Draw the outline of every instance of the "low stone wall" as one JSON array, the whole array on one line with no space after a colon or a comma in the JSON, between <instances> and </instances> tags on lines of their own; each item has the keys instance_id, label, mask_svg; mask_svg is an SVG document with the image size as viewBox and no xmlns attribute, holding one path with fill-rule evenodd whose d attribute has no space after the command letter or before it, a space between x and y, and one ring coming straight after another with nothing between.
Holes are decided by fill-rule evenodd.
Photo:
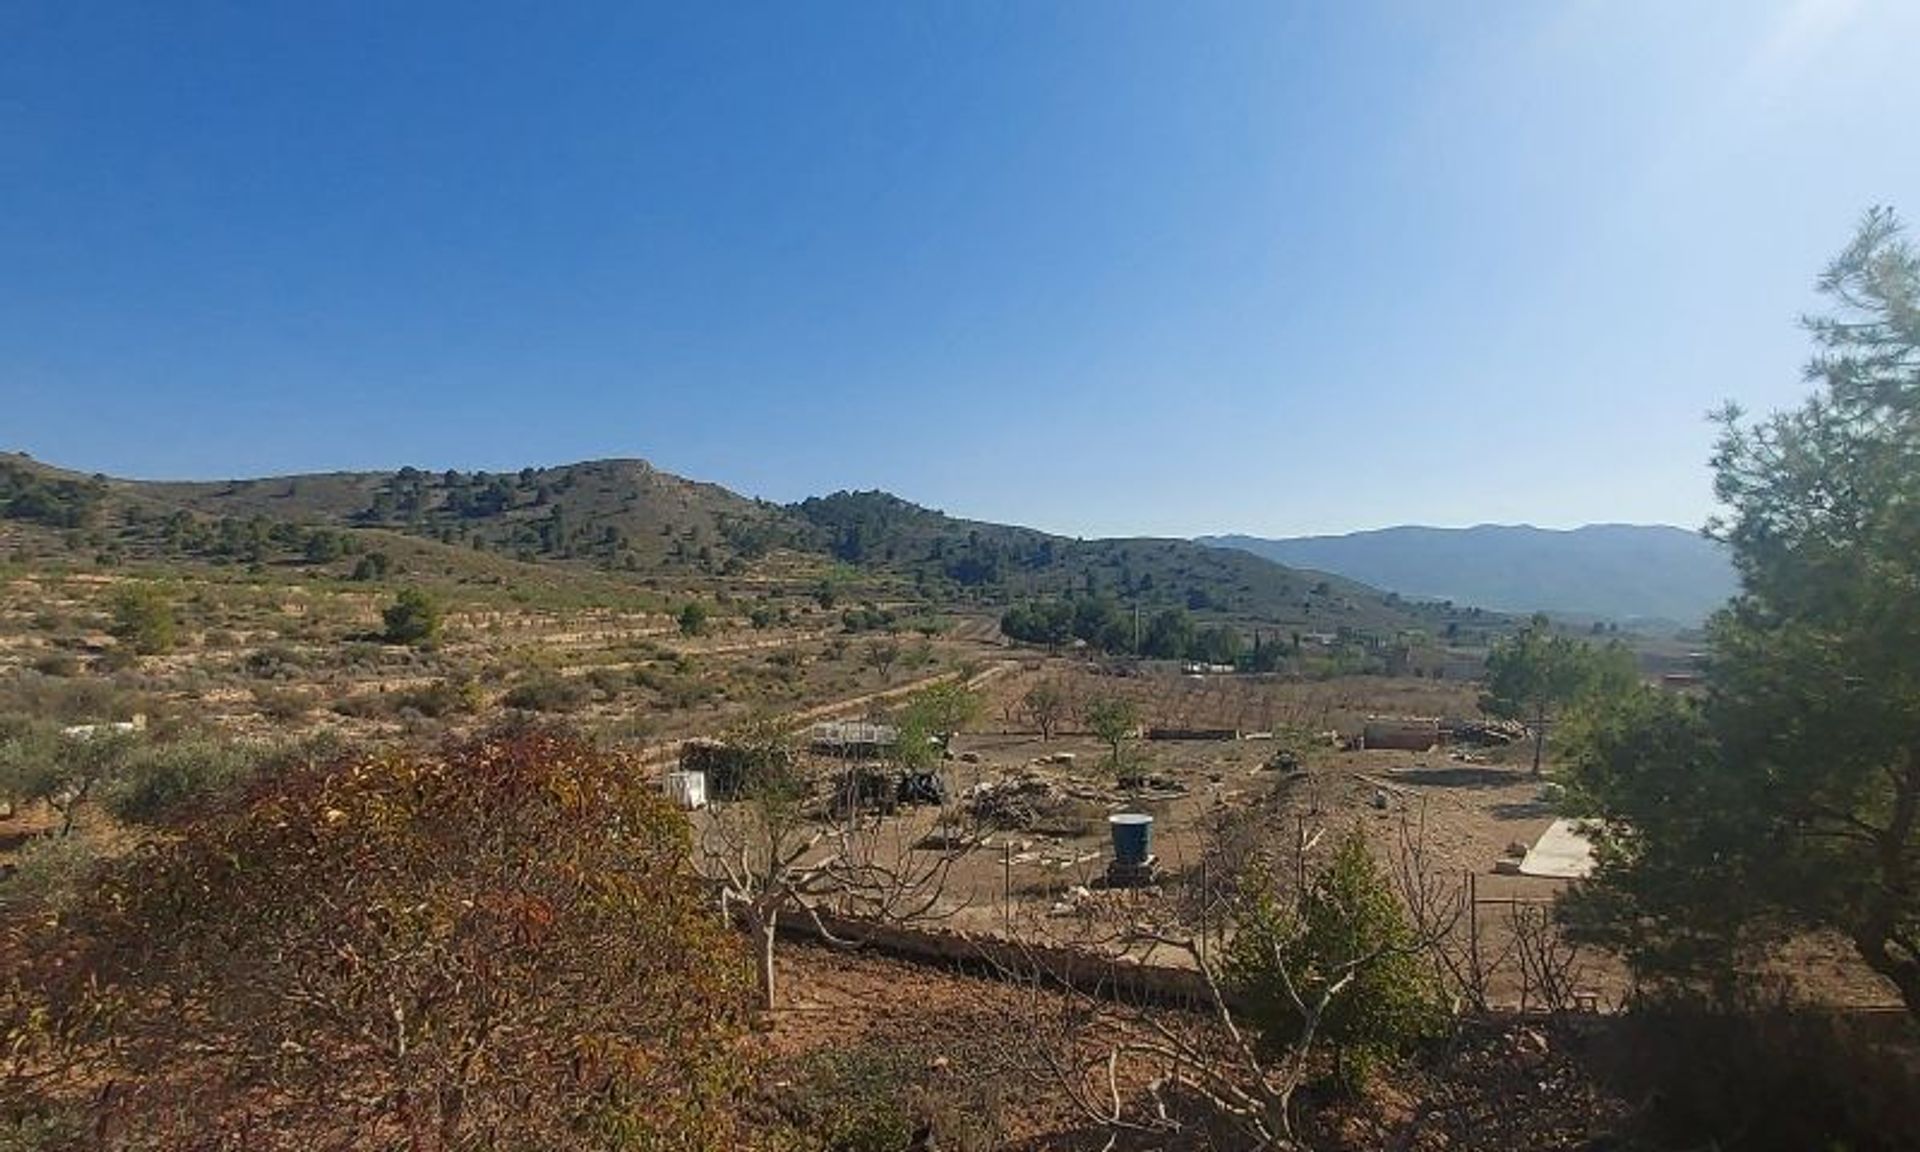
<instances>
[{"instance_id":1,"label":"low stone wall","mask_svg":"<svg viewBox=\"0 0 1920 1152\"><path fill-rule=\"evenodd\" d=\"M1031 944L949 930L912 927L822 915L823 924L835 937L860 941L862 947L896 958L991 975L1024 982L1038 980L1109 999L1196 1010L1208 1009L1210 1002L1204 979L1192 968L1133 961L1090 950L1052 945ZM785 916L781 921L781 933L795 939L821 940L818 930L806 917Z\"/></svg>"}]
</instances>

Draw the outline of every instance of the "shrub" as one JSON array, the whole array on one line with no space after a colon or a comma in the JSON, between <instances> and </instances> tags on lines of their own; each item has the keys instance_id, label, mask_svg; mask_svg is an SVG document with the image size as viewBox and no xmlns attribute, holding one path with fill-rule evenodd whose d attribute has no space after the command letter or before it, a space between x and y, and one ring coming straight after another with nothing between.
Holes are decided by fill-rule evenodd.
<instances>
[{"instance_id":1,"label":"shrub","mask_svg":"<svg viewBox=\"0 0 1920 1152\"><path fill-rule=\"evenodd\" d=\"M475 714L483 710L486 700L485 692L472 677L460 677L436 680L424 687L407 690L398 694L397 708L410 708L424 716L437 719L459 714Z\"/></svg>"},{"instance_id":2,"label":"shrub","mask_svg":"<svg viewBox=\"0 0 1920 1152\"><path fill-rule=\"evenodd\" d=\"M129 750L106 789L104 804L117 818L130 823L155 823L188 804L219 794L252 776L258 755L250 747L211 738L192 738L173 742L137 744Z\"/></svg>"},{"instance_id":3,"label":"shrub","mask_svg":"<svg viewBox=\"0 0 1920 1152\"><path fill-rule=\"evenodd\" d=\"M18 1115L0 1116L0 1152L46 1152L83 1147L90 1133L90 1126L77 1110L69 1108L51 1108Z\"/></svg>"},{"instance_id":4,"label":"shrub","mask_svg":"<svg viewBox=\"0 0 1920 1152\"><path fill-rule=\"evenodd\" d=\"M307 662L298 651L284 645L273 645L249 653L242 663L248 675L260 679L289 679L297 677L306 667Z\"/></svg>"},{"instance_id":5,"label":"shrub","mask_svg":"<svg viewBox=\"0 0 1920 1152\"><path fill-rule=\"evenodd\" d=\"M80 674L80 665L78 659L68 652L53 652L40 655L35 658L31 665L34 671L45 676L59 678L69 678Z\"/></svg>"},{"instance_id":6,"label":"shrub","mask_svg":"<svg viewBox=\"0 0 1920 1152\"><path fill-rule=\"evenodd\" d=\"M555 674L540 674L515 686L504 695L503 702L507 707L538 712L563 712L575 710L587 702L591 691L586 682Z\"/></svg>"},{"instance_id":7,"label":"shrub","mask_svg":"<svg viewBox=\"0 0 1920 1152\"><path fill-rule=\"evenodd\" d=\"M399 592L394 603L383 611L384 638L389 644L418 645L429 642L437 636L442 620L442 611L438 603L423 590L416 588L407 588Z\"/></svg>"},{"instance_id":8,"label":"shrub","mask_svg":"<svg viewBox=\"0 0 1920 1152\"><path fill-rule=\"evenodd\" d=\"M295 688L279 689L256 685L251 691L255 705L264 717L282 723L289 723L300 720L310 714L316 702L312 692Z\"/></svg>"},{"instance_id":9,"label":"shrub","mask_svg":"<svg viewBox=\"0 0 1920 1152\"><path fill-rule=\"evenodd\" d=\"M122 588L114 596L112 602L112 634L136 653L142 655L160 654L171 650L175 643L176 626L171 602L158 586L148 583L135 583Z\"/></svg>"},{"instance_id":10,"label":"shrub","mask_svg":"<svg viewBox=\"0 0 1920 1152\"><path fill-rule=\"evenodd\" d=\"M1914 1117L1920 1114L1920 1081L1913 1073L1913 1038L1885 1018L1792 1006L1761 992L1728 1003L1690 995L1662 995L1642 1001L1623 1017L1605 1055L1624 1093L1653 1103L1637 1120L1652 1147L1738 1147L1758 1150L1845 1149L1866 1152L1911 1147Z\"/></svg>"},{"instance_id":11,"label":"shrub","mask_svg":"<svg viewBox=\"0 0 1920 1152\"><path fill-rule=\"evenodd\" d=\"M0 885L0 909L28 908L61 912L70 905L102 858L97 845L87 837L41 836L27 841L18 851L13 872Z\"/></svg>"},{"instance_id":12,"label":"shrub","mask_svg":"<svg viewBox=\"0 0 1920 1152\"><path fill-rule=\"evenodd\" d=\"M1003 1085L997 1075L955 1077L933 1059L947 1052L908 1042L870 1040L811 1052L780 1069L781 1082L770 1098L782 1121L798 1136L800 1145L842 1152L892 1152L910 1147L918 1129L930 1128L937 1147L965 1152L999 1147L1004 1135L1001 1118Z\"/></svg>"},{"instance_id":13,"label":"shrub","mask_svg":"<svg viewBox=\"0 0 1920 1152\"><path fill-rule=\"evenodd\" d=\"M795 1071L791 1092L781 1102L782 1113L791 1125L835 1152L893 1152L908 1147L917 1125L908 1096L914 1061L909 1053L863 1045L850 1048L831 1048L813 1054Z\"/></svg>"},{"instance_id":14,"label":"shrub","mask_svg":"<svg viewBox=\"0 0 1920 1152\"><path fill-rule=\"evenodd\" d=\"M1377 1060L1401 1053L1436 1030L1445 1017L1438 985L1417 948L1415 934L1392 888L1368 850L1363 831L1356 825L1342 839L1330 860L1320 867L1294 901L1281 900L1272 885L1255 876L1237 916L1225 966L1228 980L1244 999L1243 1015L1270 1054L1280 1055L1297 1044L1304 1022L1288 983L1309 1006L1350 970L1352 981L1333 995L1319 1022L1314 1044L1332 1050L1334 1081L1348 1090L1361 1084Z\"/></svg>"},{"instance_id":15,"label":"shrub","mask_svg":"<svg viewBox=\"0 0 1920 1152\"><path fill-rule=\"evenodd\" d=\"M716 920L686 862L686 820L646 785L635 764L549 732L526 730L448 747L437 755L393 754L289 773L274 788L236 799L104 872L67 918L21 929L10 986L0 992L0 1023L9 1041L38 1037L83 1082L113 1074L117 1091L88 1094L97 1132L135 1133L155 1147L194 1145L207 1133L245 1133L247 1147L481 1147L718 1149L739 1146L732 1099L745 1082L739 1043L751 981L738 939Z\"/></svg>"}]
</instances>

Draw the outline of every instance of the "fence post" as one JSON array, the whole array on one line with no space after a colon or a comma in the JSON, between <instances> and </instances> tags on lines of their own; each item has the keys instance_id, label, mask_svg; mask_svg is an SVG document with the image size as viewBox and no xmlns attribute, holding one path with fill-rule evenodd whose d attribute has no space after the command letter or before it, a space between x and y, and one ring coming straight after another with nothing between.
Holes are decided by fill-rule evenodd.
<instances>
[{"instance_id":1,"label":"fence post","mask_svg":"<svg viewBox=\"0 0 1920 1152\"><path fill-rule=\"evenodd\" d=\"M1486 973L1482 970L1480 962L1478 919L1477 872L1470 867L1467 871L1468 892L1469 946L1469 974L1478 986L1474 991L1484 1009L1487 1005Z\"/></svg>"}]
</instances>

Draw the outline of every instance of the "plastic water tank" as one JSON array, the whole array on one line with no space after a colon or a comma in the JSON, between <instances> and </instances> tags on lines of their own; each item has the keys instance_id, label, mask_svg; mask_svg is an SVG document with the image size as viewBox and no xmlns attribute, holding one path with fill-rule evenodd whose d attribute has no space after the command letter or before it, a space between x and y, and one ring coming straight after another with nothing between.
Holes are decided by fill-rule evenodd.
<instances>
[{"instance_id":1,"label":"plastic water tank","mask_svg":"<svg viewBox=\"0 0 1920 1152\"><path fill-rule=\"evenodd\" d=\"M1138 865L1144 863L1150 854L1152 833L1153 816L1142 813L1118 813L1108 817L1115 861L1123 865Z\"/></svg>"}]
</instances>

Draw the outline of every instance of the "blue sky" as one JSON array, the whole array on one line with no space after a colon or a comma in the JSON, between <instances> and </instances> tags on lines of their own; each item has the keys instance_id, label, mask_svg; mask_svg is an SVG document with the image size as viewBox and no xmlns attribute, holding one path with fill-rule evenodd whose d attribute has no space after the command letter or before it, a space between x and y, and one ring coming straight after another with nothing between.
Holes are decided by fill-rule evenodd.
<instances>
[{"instance_id":1,"label":"blue sky","mask_svg":"<svg viewBox=\"0 0 1920 1152\"><path fill-rule=\"evenodd\" d=\"M1702 521L1709 509L1707 409L1730 397L1762 410L1797 399L1812 279L1869 204L1891 203L1920 219L1920 5L1898 0L1236 4L85 4L12 2L0 14L0 441L71 467L144 477L220 477L348 468L488 468L626 455L772 499L878 486L952 512L1079 534L1338 531L1400 523Z\"/></svg>"}]
</instances>

